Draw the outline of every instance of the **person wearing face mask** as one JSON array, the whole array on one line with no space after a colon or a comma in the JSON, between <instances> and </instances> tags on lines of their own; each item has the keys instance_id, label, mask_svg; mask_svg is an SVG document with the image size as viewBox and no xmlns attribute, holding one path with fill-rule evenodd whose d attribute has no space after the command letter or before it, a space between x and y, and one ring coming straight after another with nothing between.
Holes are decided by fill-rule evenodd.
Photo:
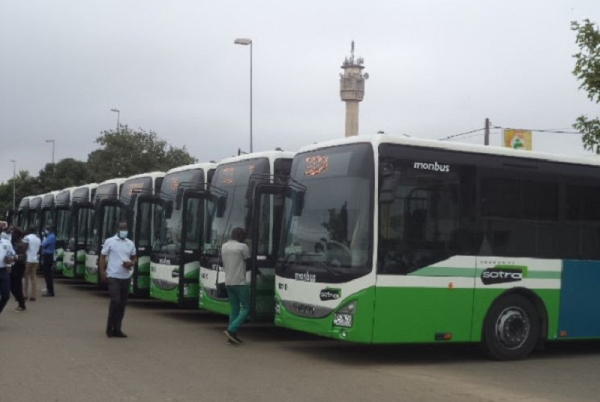
<instances>
[{"instance_id":1,"label":"person wearing face mask","mask_svg":"<svg viewBox=\"0 0 600 402\"><path fill-rule=\"evenodd\" d=\"M45 277L46 287L46 292L41 297L55 297L54 290L52 267L54 260L56 240L53 226L47 226L44 232L45 237L41 245L42 249L42 269Z\"/></svg>"},{"instance_id":2,"label":"person wearing face mask","mask_svg":"<svg viewBox=\"0 0 600 402\"><path fill-rule=\"evenodd\" d=\"M129 288L132 271L137 259L135 246L133 242L127 238L128 230L126 222L119 222L116 235L106 240L102 248L99 263L100 278L103 283L107 283L110 300L106 331L106 337L110 337L126 338L127 336L121 329L129 292Z\"/></svg>"},{"instance_id":3,"label":"person wearing face mask","mask_svg":"<svg viewBox=\"0 0 600 402\"><path fill-rule=\"evenodd\" d=\"M10 235L5 231L0 232L0 314L10 299L10 266L14 261L15 252L10 241Z\"/></svg>"}]
</instances>

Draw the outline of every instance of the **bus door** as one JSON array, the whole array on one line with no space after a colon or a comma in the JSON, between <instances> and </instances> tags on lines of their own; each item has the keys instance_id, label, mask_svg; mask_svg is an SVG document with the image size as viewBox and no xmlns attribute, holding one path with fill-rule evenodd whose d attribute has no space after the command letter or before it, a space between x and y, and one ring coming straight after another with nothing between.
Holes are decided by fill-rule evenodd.
<instances>
[{"instance_id":1,"label":"bus door","mask_svg":"<svg viewBox=\"0 0 600 402\"><path fill-rule=\"evenodd\" d=\"M92 218L93 207L91 203L87 202L76 202L74 205L74 212L75 220L74 225L76 225L73 250L75 263L74 268L74 277L85 277L85 254L89 237L90 221Z\"/></svg>"},{"instance_id":2,"label":"bus door","mask_svg":"<svg viewBox=\"0 0 600 402\"><path fill-rule=\"evenodd\" d=\"M65 255L63 259L63 268L66 276L73 278L76 276L77 262L76 254L77 250L79 223L79 208L77 202L73 202L69 213L70 217L69 222L68 236L65 240Z\"/></svg>"},{"instance_id":3,"label":"bus door","mask_svg":"<svg viewBox=\"0 0 600 402\"><path fill-rule=\"evenodd\" d=\"M288 187L287 183L274 181L272 177L251 178L249 189L252 205L252 217L250 225L251 253L251 283L250 317L252 321L263 320L272 320L274 316L275 300L275 266L277 262L284 206Z\"/></svg>"},{"instance_id":4,"label":"bus door","mask_svg":"<svg viewBox=\"0 0 600 402\"><path fill-rule=\"evenodd\" d=\"M177 207L181 206L182 214L182 223L179 235L180 235L179 249L177 251L177 262L178 268L171 274L178 277L178 305L183 306L188 305L193 306L197 306L197 302L199 289L199 278L200 262L205 236L206 227L205 222L207 221L205 214L208 195L207 191L196 189L186 189L183 193L183 200L178 196L175 201Z\"/></svg>"},{"instance_id":5,"label":"bus door","mask_svg":"<svg viewBox=\"0 0 600 402\"><path fill-rule=\"evenodd\" d=\"M135 216L130 217L129 222L133 222L134 227L130 227L130 231L133 235L133 239L137 253L137 261L133 269L130 293L137 296L149 296L150 286L150 262L153 244L155 239L160 237L160 233L154 233L161 225L154 225L154 214L157 208L163 208L163 201L158 196L139 194L134 201L137 206L128 212L134 212Z\"/></svg>"}]
</instances>

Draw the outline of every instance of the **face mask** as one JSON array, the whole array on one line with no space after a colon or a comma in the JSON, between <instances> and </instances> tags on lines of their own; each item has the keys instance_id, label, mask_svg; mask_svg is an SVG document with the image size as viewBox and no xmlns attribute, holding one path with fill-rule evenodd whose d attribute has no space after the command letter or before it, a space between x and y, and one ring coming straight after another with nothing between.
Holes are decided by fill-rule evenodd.
<instances>
[{"instance_id":1,"label":"face mask","mask_svg":"<svg viewBox=\"0 0 600 402\"><path fill-rule=\"evenodd\" d=\"M128 233L128 231L126 230L120 230L118 234L119 238L124 239L127 237Z\"/></svg>"},{"instance_id":2,"label":"face mask","mask_svg":"<svg viewBox=\"0 0 600 402\"><path fill-rule=\"evenodd\" d=\"M0 234L0 239L8 240L9 239L9 235L6 233L4 232Z\"/></svg>"},{"instance_id":3,"label":"face mask","mask_svg":"<svg viewBox=\"0 0 600 402\"><path fill-rule=\"evenodd\" d=\"M48 235L50 233L48 232L50 231L46 230L44 231L45 235Z\"/></svg>"}]
</instances>

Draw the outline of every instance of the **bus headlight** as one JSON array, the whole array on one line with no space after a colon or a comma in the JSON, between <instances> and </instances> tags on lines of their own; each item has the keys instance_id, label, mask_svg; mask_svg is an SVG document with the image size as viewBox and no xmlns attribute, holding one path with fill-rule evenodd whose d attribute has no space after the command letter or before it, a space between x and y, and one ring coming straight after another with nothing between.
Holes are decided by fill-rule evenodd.
<instances>
[{"instance_id":1,"label":"bus headlight","mask_svg":"<svg viewBox=\"0 0 600 402\"><path fill-rule=\"evenodd\" d=\"M351 328L353 324L353 317L356 310L356 306L357 302L354 300L346 305L342 308L334 315L333 324L334 326Z\"/></svg>"},{"instance_id":2,"label":"bus headlight","mask_svg":"<svg viewBox=\"0 0 600 402\"><path fill-rule=\"evenodd\" d=\"M353 315L349 314L341 313L337 313L336 315L335 313L333 324L334 322L334 326L343 327L352 327L353 321Z\"/></svg>"},{"instance_id":3,"label":"bus headlight","mask_svg":"<svg viewBox=\"0 0 600 402\"><path fill-rule=\"evenodd\" d=\"M281 304L277 301L276 300L275 307L275 314L277 315L281 314Z\"/></svg>"}]
</instances>

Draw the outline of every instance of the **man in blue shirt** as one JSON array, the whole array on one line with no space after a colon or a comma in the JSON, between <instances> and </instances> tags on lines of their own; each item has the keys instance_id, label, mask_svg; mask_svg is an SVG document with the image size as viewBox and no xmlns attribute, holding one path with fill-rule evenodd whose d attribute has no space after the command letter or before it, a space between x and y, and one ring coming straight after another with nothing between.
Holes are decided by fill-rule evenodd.
<instances>
[{"instance_id":1,"label":"man in blue shirt","mask_svg":"<svg viewBox=\"0 0 600 402\"><path fill-rule=\"evenodd\" d=\"M107 337L127 338L127 335L122 332L121 328L128 297L132 271L137 259L135 246L133 242L127 238L128 232L127 222L120 222L117 228L117 234L113 237L107 238L102 248L99 263L99 271L101 281L107 283L110 300L106 332Z\"/></svg>"},{"instance_id":2,"label":"man in blue shirt","mask_svg":"<svg viewBox=\"0 0 600 402\"><path fill-rule=\"evenodd\" d=\"M41 244L42 250L42 269L45 277L46 285L46 291L41 297L55 297L54 291L52 266L54 261L54 255L55 251L56 239L53 226L47 226L45 232L45 238Z\"/></svg>"}]
</instances>

